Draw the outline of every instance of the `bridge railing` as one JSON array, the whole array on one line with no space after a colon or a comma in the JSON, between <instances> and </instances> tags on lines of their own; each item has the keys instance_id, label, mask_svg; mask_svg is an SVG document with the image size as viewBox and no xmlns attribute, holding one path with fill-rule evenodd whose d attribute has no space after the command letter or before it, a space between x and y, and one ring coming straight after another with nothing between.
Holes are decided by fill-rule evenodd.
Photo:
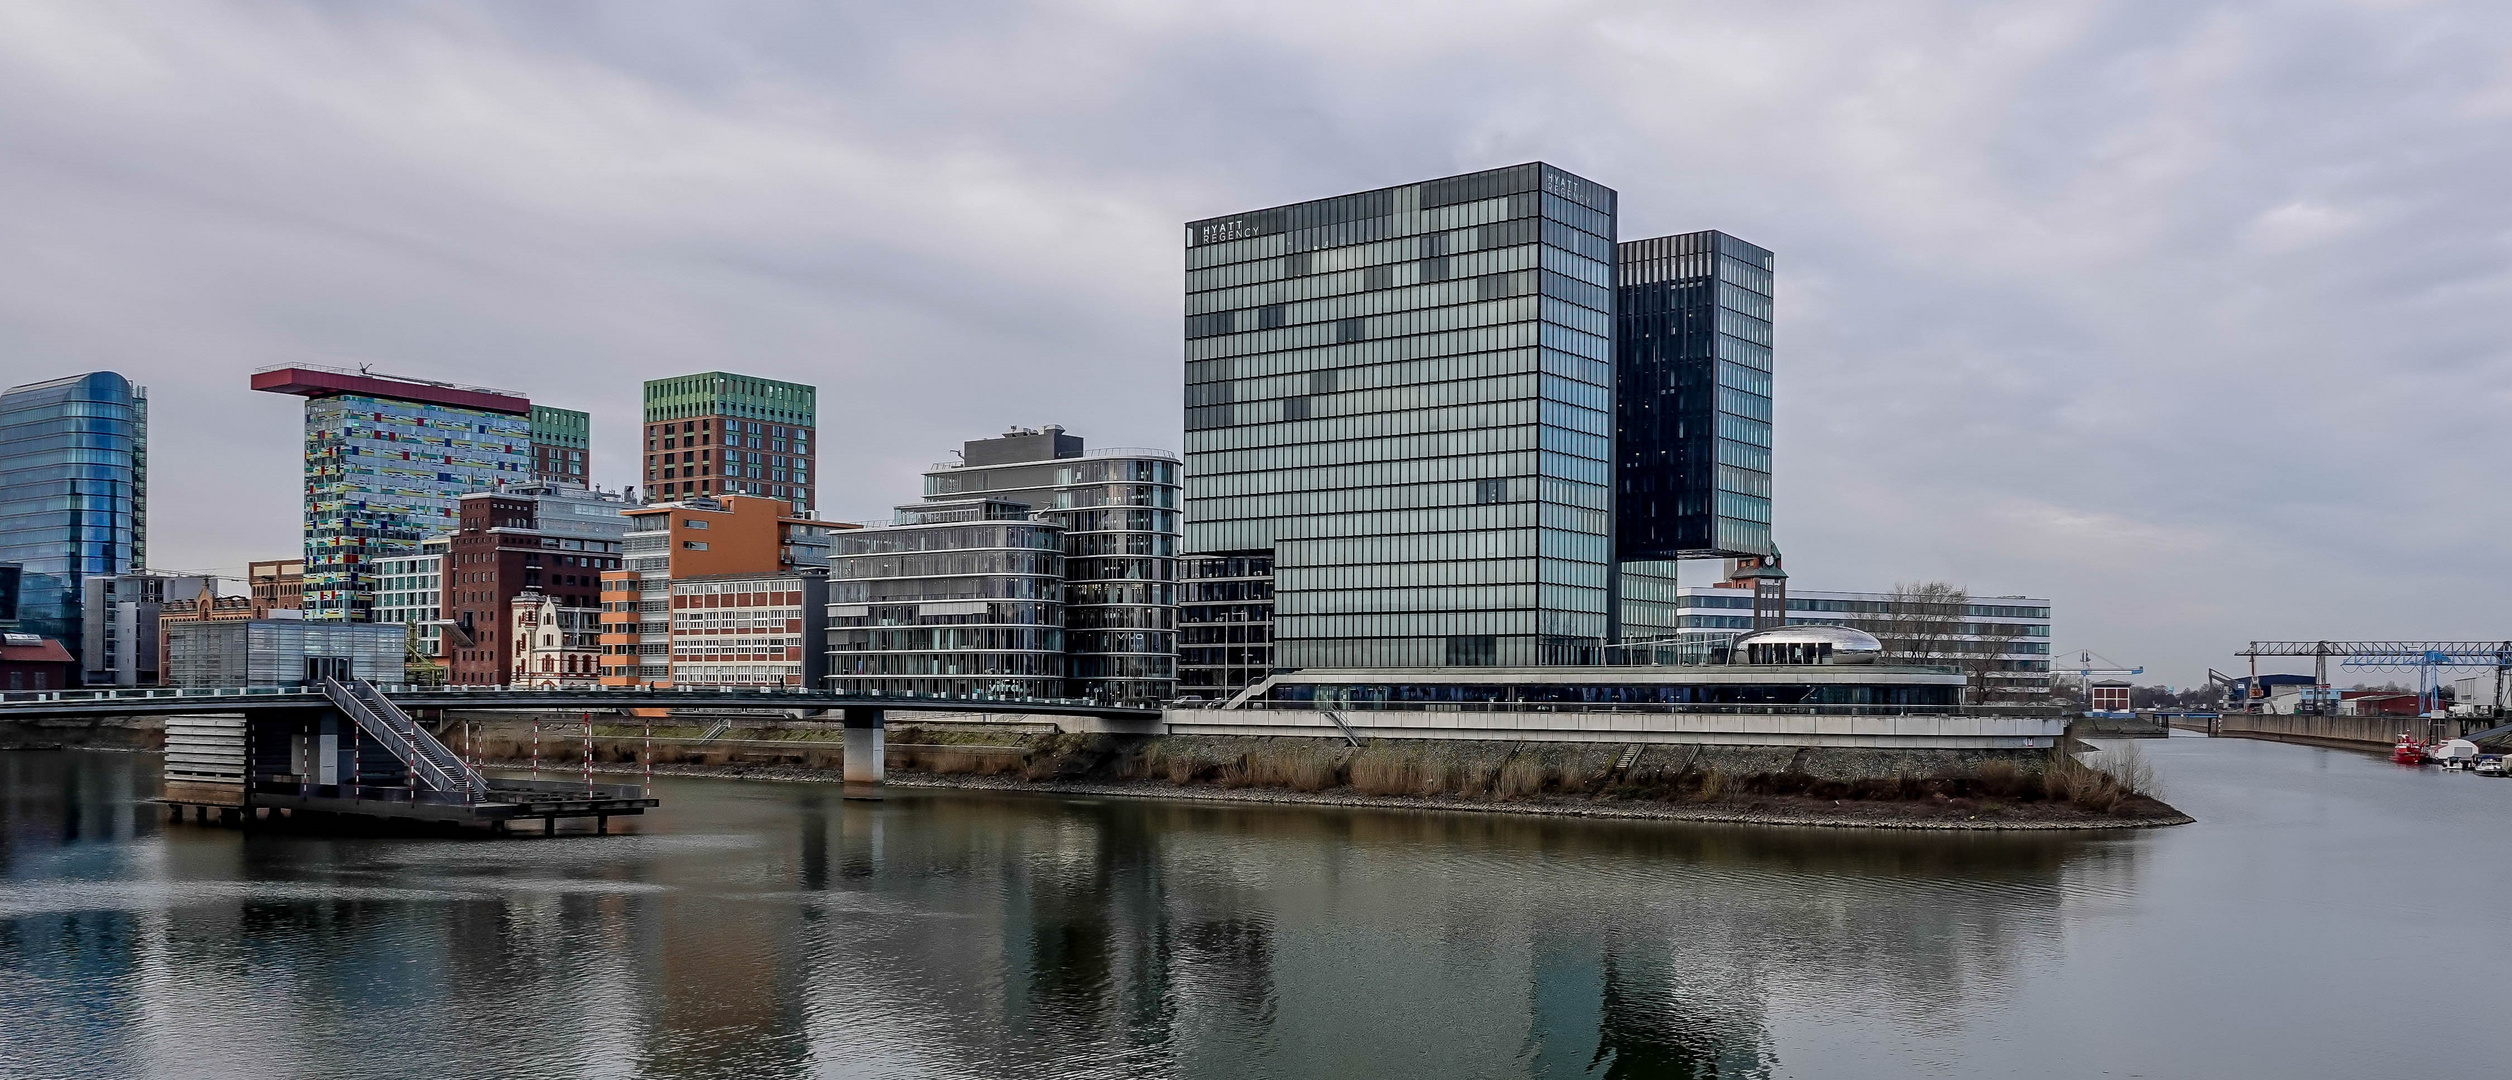
<instances>
[{"instance_id":1,"label":"bridge railing","mask_svg":"<svg viewBox=\"0 0 2512 1080\"><path fill-rule=\"evenodd\" d=\"M1158 705L1105 702L1090 699L1003 694L946 695L917 692L839 691L783 686L565 687L522 685L467 685L377 684L379 690L395 697L473 697L495 695L566 697L591 694L680 699L790 697L800 703L815 701L879 703L887 701L1104 708L1158 709ZM204 688L118 688L110 689L0 692L0 703L157 701L189 702L268 697L322 696L314 685Z\"/></svg>"}]
</instances>

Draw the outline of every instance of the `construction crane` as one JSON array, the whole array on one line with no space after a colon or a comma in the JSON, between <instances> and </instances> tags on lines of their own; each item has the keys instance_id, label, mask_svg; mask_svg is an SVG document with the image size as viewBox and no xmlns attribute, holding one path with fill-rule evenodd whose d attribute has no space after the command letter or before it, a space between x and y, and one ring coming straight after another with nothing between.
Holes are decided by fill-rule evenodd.
<instances>
[{"instance_id":1,"label":"construction crane","mask_svg":"<svg viewBox=\"0 0 2512 1080\"><path fill-rule=\"evenodd\" d=\"M2142 674L2144 670L2143 666L2129 667L2119 665L2114 661L2090 650L2076 650L2079 654L2078 659L2079 665L2074 671L2079 675L2080 707L2090 712L2090 698L2091 680L2095 675L2114 676L2134 676ZM2059 668L2054 661L2053 672L2062 672L2067 669ZM2100 665L2095 664L2096 660L2102 661Z\"/></svg>"},{"instance_id":2,"label":"construction crane","mask_svg":"<svg viewBox=\"0 0 2512 1080\"><path fill-rule=\"evenodd\" d=\"M2329 689L2328 660L2338 658L2344 668L2414 670L2419 672L2419 713L2432 713L2439 708L2441 671L2458 668L2493 668L2495 675L2494 707L2499 714L2503 705L2507 671L2512 673L2512 641L2323 640L2319 641L2252 641L2249 648L2234 655L2249 657L2251 677L2247 687L2253 712L2258 701L2258 657L2311 656L2315 661L2315 689L2325 696Z\"/></svg>"}]
</instances>

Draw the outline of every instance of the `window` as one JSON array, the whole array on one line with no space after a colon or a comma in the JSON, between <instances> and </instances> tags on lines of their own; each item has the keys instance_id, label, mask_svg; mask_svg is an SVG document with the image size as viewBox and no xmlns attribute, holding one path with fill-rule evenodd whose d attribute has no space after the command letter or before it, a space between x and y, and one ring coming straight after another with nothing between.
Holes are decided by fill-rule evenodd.
<instances>
[{"instance_id":1,"label":"window","mask_svg":"<svg viewBox=\"0 0 2512 1080\"><path fill-rule=\"evenodd\" d=\"M709 549L708 543L697 541L683 541L682 546L683 550L704 551Z\"/></svg>"}]
</instances>

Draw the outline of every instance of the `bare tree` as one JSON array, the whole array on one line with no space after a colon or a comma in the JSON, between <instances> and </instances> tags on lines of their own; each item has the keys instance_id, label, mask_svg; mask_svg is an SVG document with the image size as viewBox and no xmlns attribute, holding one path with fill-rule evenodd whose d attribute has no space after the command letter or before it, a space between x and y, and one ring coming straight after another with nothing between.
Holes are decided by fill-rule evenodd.
<instances>
[{"instance_id":1,"label":"bare tree","mask_svg":"<svg viewBox=\"0 0 2512 1080\"><path fill-rule=\"evenodd\" d=\"M2019 626L2002 623L1989 623L1967 628L1984 631L1976 636L1977 640L1957 643L1962 649L1958 663L1968 674L1972 701L1976 703L2001 703L2013 695L2009 689L1994 682L1991 674L2002 669L2003 657L2021 635Z\"/></svg>"},{"instance_id":2,"label":"bare tree","mask_svg":"<svg viewBox=\"0 0 2512 1080\"><path fill-rule=\"evenodd\" d=\"M1906 663L1933 665L1954 663L1962 643L1959 639L1970 607L1967 590L1944 582L1898 583L1887 599L1882 640L1888 656Z\"/></svg>"}]
</instances>

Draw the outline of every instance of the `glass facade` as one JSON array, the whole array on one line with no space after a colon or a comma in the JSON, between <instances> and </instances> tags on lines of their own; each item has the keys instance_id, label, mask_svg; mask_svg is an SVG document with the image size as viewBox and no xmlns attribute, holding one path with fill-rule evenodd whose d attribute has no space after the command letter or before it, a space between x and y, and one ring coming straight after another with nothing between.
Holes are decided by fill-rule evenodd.
<instances>
[{"instance_id":1,"label":"glass facade","mask_svg":"<svg viewBox=\"0 0 2512 1080\"><path fill-rule=\"evenodd\" d=\"M366 621L373 618L383 558L418 553L420 541L458 526L460 496L529 478L531 426L528 416L352 393L308 399L305 408L305 585L303 604L308 619Z\"/></svg>"},{"instance_id":2,"label":"glass facade","mask_svg":"<svg viewBox=\"0 0 2512 1080\"><path fill-rule=\"evenodd\" d=\"M831 537L826 636L832 690L958 695L999 694L1060 698L1064 693L1064 548L1061 525L1032 518L1025 503L981 498L902 505L896 525L834 532Z\"/></svg>"},{"instance_id":3,"label":"glass facade","mask_svg":"<svg viewBox=\"0 0 2512 1080\"><path fill-rule=\"evenodd\" d=\"M1267 557L1274 568L1273 663L1286 668L1587 663L1609 636L1613 519L1615 192L1555 167L1534 163L1198 221L1186 226L1187 553Z\"/></svg>"},{"instance_id":4,"label":"glass facade","mask_svg":"<svg viewBox=\"0 0 2512 1080\"><path fill-rule=\"evenodd\" d=\"M1274 606L1273 576L1270 558L1262 553L1225 553L1184 558L1180 564L1178 694L1215 700L1229 696L1273 673L1272 629Z\"/></svg>"},{"instance_id":5,"label":"glass facade","mask_svg":"<svg viewBox=\"0 0 2512 1080\"><path fill-rule=\"evenodd\" d=\"M1035 516L1061 526L1064 547L1063 638L1067 685L1063 695L1127 702L1164 702L1176 693L1177 546L1179 542L1180 464L1163 451L1126 448L1087 452L1081 439L1053 427L964 443L961 462L939 466L924 475L928 499L953 500L979 496L1026 504Z\"/></svg>"},{"instance_id":6,"label":"glass facade","mask_svg":"<svg viewBox=\"0 0 2512 1080\"><path fill-rule=\"evenodd\" d=\"M1629 561L1771 554L1772 252L1711 230L1619 244L1618 430L1617 558Z\"/></svg>"},{"instance_id":7,"label":"glass facade","mask_svg":"<svg viewBox=\"0 0 2512 1080\"><path fill-rule=\"evenodd\" d=\"M292 620L235 620L171 623L166 626L168 685L182 688L289 687L305 685L309 658L346 658L353 677L386 684L401 682L406 644L401 628L379 625L323 624Z\"/></svg>"},{"instance_id":8,"label":"glass facade","mask_svg":"<svg viewBox=\"0 0 2512 1080\"><path fill-rule=\"evenodd\" d=\"M60 641L75 656L82 648L84 583L88 577L118 574L144 565L147 488L146 391L113 372L96 372L11 388L0 395L0 562L19 564L17 629Z\"/></svg>"}]
</instances>

